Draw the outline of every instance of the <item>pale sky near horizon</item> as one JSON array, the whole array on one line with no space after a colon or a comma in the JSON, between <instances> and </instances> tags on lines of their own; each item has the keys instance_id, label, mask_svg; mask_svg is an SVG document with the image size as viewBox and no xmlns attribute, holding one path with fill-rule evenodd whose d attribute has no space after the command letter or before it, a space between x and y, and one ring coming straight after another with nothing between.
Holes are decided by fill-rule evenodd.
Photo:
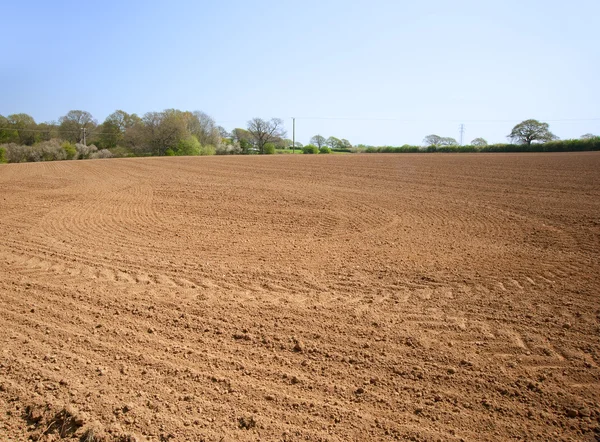
<instances>
[{"instance_id":1,"label":"pale sky near horizon","mask_svg":"<svg viewBox=\"0 0 600 442\"><path fill-rule=\"evenodd\" d=\"M296 139L304 144L315 134L345 138L354 144L387 145L420 144L427 134L459 138L459 124L465 124L464 144L479 136L491 142L503 142L515 123L531 118L549 122L551 131L561 138L577 138L585 133L600 134L599 84L600 48L597 23L600 12L599 0L422 1L418 2L370 0L244 1L239 0L205 1L32 1L4 3L0 35L4 44L0 67L0 114L28 113L38 122L57 120L71 109L87 110L100 122L117 109L139 114L171 108L205 111L227 130L245 126L250 118L282 118L291 139L293 115L296 119Z\"/></svg>"}]
</instances>

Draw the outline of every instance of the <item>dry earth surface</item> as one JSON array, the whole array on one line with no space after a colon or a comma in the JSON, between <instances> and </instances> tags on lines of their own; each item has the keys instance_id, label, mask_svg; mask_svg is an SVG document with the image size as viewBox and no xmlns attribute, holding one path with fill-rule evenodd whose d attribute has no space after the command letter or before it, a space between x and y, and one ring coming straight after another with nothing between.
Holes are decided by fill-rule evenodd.
<instances>
[{"instance_id":1,"label":"dry earth surface","mask_svg":"<svg viewBox=\"0 0 600 442\"><path fill-rule=\"evenodd\" d=\"M359 155L123 159L0 165L0 441L222 441L253 440L310 441L423 440L599 440L600 407L600 154L596 153L549 154Z\"/></svg>"}]
</instances>

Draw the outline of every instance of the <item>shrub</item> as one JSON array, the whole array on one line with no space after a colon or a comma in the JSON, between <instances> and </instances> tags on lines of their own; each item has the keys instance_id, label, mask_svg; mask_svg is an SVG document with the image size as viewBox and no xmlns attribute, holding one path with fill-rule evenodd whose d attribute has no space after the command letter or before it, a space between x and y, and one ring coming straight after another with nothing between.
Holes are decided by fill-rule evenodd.
<instances>
[{"instance_id":1,"label":"shrub","mask_svg":"<svg viewBox=\"0 0 600 442\"><path fill-rule=\"evenodd\" d=\"M209 155L215 155L216 153L216 148L212 145L207 145L205 146L201 146L200 148L199 155L204 155L202 156Z\"/></svg>"},{"instance_id":2,"label":"shrub","mask_svg":"<svg viewBox=\"0 0 600 442\"><path fill-rule=\"evenodd\" d=\"M92 154L96 152L97 152L98 148L94 145L89 145L89 146L81 144L77 143L79 144L75 144L75 147L77 151L77 155L76 155L75 159L89 159Z\"/></svg>"},{"instance_id":3,"label":"shrub","mask_svg":"<svg viewBox=\"0 0 600 442\"><path fill-rule=\"evenodd\" d=\"M39 150L31 146L19 145L15 143L11 143L7 144L3 144L3 148L5 152L6 160L10 163L31 162L35 162L42 161L42 157Z\"/></svg>"},{"instance_id":4,"label":"shrub","mask_svg":"<svg viewBox=\"0 0 600 442\"><path fill-rule=\"evenodd\" d=\"M33 148L39 151L40 156L43 161L50 161L63 160L67 159L67 153L61 144L59 140L55 139L51 139L51 140L38 143Z\"/></svg>"},{"instance_id":5,"label":"shrub","mask_svg":"<svg viewBox=\"0 0 600 442\"><path fill-rule=\"evenodd\" d=\"M303 154L318 154L319 152L319 148L316 146L310 144L305 146L302 149Z\"/></svg>"},{"instance_id":6,"label":"shrub","mask_svg":"<svg viewBox=\"0 0 600 442\"><path fill-rule=\"evenodd\" d=\"M266 143L264 146L263 150L264 154L275 154L275 145L271 143Z\"/></svg>"},{"instance_id":7,"label":"shrub","mask_svg":"<svg viewBox=\"0 0 600 442\"><path fill-rule=\"evenodd\" d=\"M92 159L101 159L112 158L113 154L107 149L103 149L91 154L89 158Z\"/></svg>"},{"instance_id":8,"label":"shrub","mask_svg":"<svg viewBox=\"0 0 600 442\"><path fill-rule=\"evenodd\" d=\"M7 162L6 157L6 153L4 148L2 147L0 147L0 164L6 163Z\"/></svg>"},{"instance_id":9,"label":"shrub","mask_svg":"<svg viewBox=\"0 0 600 442\"><path fill-rule=\"evenodd\" d=\"M181 140L177 143L177 147L173 150L175 155L186 156L192 156L201 155L202 147L199 141L194 135L191 135ZM167 155L169 155L168 151L172 149L167 149Z\"/></svg>"},{"instance_id":10,"label":"shrub","mask_svg":"<svg viewBox=\"0 0 600 442\"><path fill-rule=\"evenodd\" d=\"M216 146L215 151L216 155L226 155L241 154L243 151L238 142L234 142L230 144L222 143L220 143Z\"/></svg>"},{"instance_id":11,"label":"shrub","mask_svg":"<svg viewBox=\"0 0 600 442\"><path fill-rule=\"evenodd\" d=\"M74 144L71 143L67 141L62 144L62 147L66 154L66 159L71 160L76 158L77 154L77 150Z\"/></svg>"},{"instance_id":12,"label":"shrub","mask_svg":"<svg viewBox=\"0 0 600 442\"><path fill-rule=\"evenodd\" d=\"M329 154L331 153L331 149L330 148L326 146L321 146L323 147L319 148L319 153L322 154Z\"/></svg>"}]
</instances>

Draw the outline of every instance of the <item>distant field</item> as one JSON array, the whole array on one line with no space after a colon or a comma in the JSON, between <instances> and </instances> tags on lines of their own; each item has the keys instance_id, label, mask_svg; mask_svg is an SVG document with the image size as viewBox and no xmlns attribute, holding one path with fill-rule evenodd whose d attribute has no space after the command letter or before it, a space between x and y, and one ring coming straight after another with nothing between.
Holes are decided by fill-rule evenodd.
<instances>
[{"instance_id":1,"label":"distant field","mask_svg":"<svg viewBox=\"0 0 600 442\"><path fill-rule=\"evenodd\" d=\"M352 440L597 440L600 405L600 152L543 154L283 155L264 156L147 158L0 165L0 440L190 441L285 440L339 441Z\"/></svg>"}]
</instances>

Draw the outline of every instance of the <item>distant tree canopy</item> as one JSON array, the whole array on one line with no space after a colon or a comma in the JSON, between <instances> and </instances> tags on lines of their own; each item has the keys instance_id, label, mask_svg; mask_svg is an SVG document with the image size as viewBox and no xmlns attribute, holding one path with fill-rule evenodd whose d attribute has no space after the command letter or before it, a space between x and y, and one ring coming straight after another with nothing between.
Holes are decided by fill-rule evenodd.
<instances>
[{"instance_id":1,"label":"distant tree canopy","mask_svg":"<svg viewBox=\"0 0 600 442\"><path fill-rule=\"evenodd\" d=\"M488 142L483 138L476 138L472 140L470 144L473 146L487 146L488 144Z\"/></svg>"},{"instance_id":2,"label":"distant tree canopy","mask_svg":"<svg viewBox=\"0 0 600 442\"><path fill-rule=\"evenodd\" d=\"M87 139L91 139L94 134L94 130L97 126L97 122L89 112L80 110L71 110L64 116L59 119L60 126L59 124L58 132L61 138L70 142L78 142L84 140L84 132Z\"/></svg>"},{"instance_id":3,"label":"distant tree canopy","mask_svg":"<svg viewBox=\"0 0 600 442\"><path fill-rule=\"evenodd\" d=\"M424 137L423 143L427 146L454 146L459 144L454 138L448 137L442 137L434 134Z\"/></svg>"},{"instance_id":4,"label":"distant tree canopy","mask_svg":"<svg viewBox=\"0 0 600 442\"><path fill-rule=\"evenodd\" d=\"M313 145L317 146L319 148L326 145L327 140L323 136L319 135L314 135L310 140L310 144Z\"/></svg>"},{"instance_id":5,"label":"distant tree canopy","mask_svg":"<svg viewBox=\"0 0 600 442\"><path fill-rule=\"evenodd\" d=\"M246 128L235 128L229 132L225 128L218 126L212 117L201 111L183 111L176 109L167 109L159 112L147 112L141 116L118 110L107 116L101 124L88 112L83 110L72 110L55 122L36 123L33 117L23 113L0 116L0 162L44 161L132 156L193 155L268 154L292 148L301 148L304 153L353 152L375 153L454 152L549 152L600 150L600 137L591 133L584 134L579 139L559 140L549 131L548 124L533 120L526 120L515 126L509 136L516 144L488 144L484 138L474 138L468 146L459 146L455 139L432 134L423 139L424 146L387 146L353 145L346 139L330 136L314 135L309 145L305 146L286 137L283 120L276 118L268 120L257 118L249 120Z\"/></svg>"},{"instance_id":6,"label":"distant tree canopy","mask_svg":"<svg viewBox=\"0 0 600 442\"><path fill-rule=\"evenodd\" d=\"M600 138L600 136L599 135L595 135L590 133L586 133L580 137L580 139L585 140L589 140L593 139Z\"/></svg>"},{"instance_id":7,"label":"distant tree canopy","mask_svg":"<svg viewBox=\"0 0 600 442\"><path fill-rule=\"evenodd\" d=\"M549 131L549 126L547 123L543 123L533 119L528 119L516 125L508 136L514 143L531 145L533 141L546 142L558 139L556 136Z\"/></svg>"}]
</instances>

